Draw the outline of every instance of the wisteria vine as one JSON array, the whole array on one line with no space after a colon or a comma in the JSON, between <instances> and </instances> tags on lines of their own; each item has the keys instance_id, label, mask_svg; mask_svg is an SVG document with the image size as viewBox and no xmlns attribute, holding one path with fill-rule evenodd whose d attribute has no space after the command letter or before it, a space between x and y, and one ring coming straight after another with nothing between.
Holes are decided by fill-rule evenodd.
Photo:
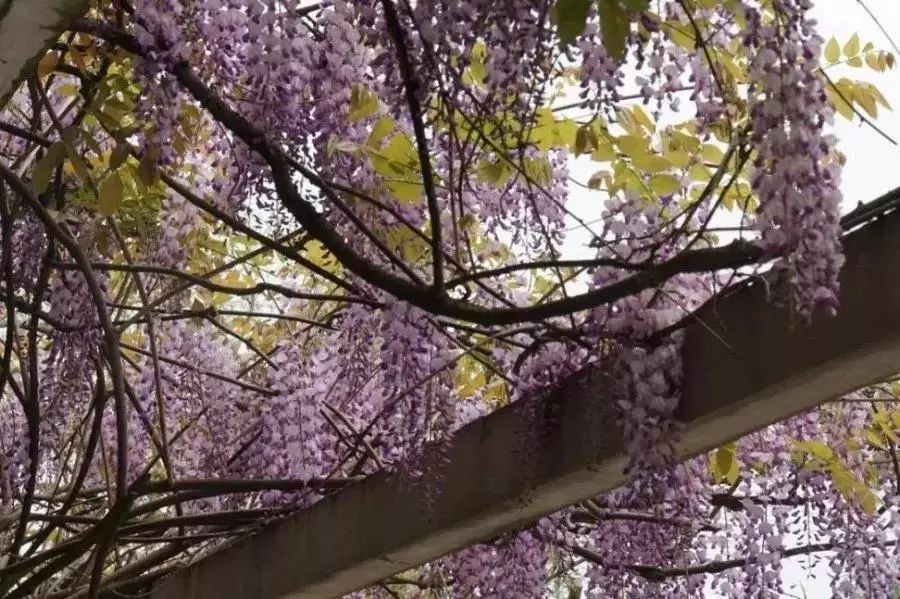
<instances>
[{"instance_id":1,"label":"wisteria vine","mask_svg":"<svg viewBox=\"0 0 900 599\"><path fill-rule=\"evenodd\" d=\"M491 1L97 0L46 53L0 112L0 319L0 596L17 597L140 592L190 559L379 471L389 471L421 491L424 511L442 491L441 468L456 430L506 404L534 405L570 376L593 367L610 373L609 393L626 446L627 485L355 593L362 597L541 597L564 588L570 597L690 597L712 590L725 597L782 597L786 559L826 564L835 597L888 597L900 587L896 537L900 411L892 411L895 384L888 382L776 424L686 463L676 459L683 331L699 308L730 286L761 275L804 325L840 310L842 156L830 131L835 100L820 61L824 43L811 0ZM577 186L590 188L590 209L578 208L571 199ZM606 165L586 182L578 181L587 160ZM873 64L893 66L893 58L868 48ZM571 258L574 249L586 235L590 258Z\"/></svg>"}]
</instances>

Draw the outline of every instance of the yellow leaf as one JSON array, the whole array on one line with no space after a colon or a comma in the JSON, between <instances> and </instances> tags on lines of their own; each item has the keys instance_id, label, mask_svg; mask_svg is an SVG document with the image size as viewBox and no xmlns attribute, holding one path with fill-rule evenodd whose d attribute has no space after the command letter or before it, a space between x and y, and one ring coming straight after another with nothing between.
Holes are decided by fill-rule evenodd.
<instances>
[{"instance_id":1,"label":"yellow leaf","mask_svg":"<svg viewBox=\"0 0 900 599\"><path fill-rule=\"evenodd\" d=\"M376 121L368 138L367 144L374 147L378 147L383 139L392 132L394 131L396 124L390 117L383 116Z\"/></svg>"},{"instance_id":2,"label":"yellow leaf","mask_svg":"<svg viewBox=\"0 0 900 599\"><path fill-rule=\"evenodd\" d=\"M723 475L731 469L731 464L734 460L734 448L733 444L729 444L718 449L715 456L716 464L716 470Z\"/></svg>"},{"instance_id":3,"label":"yellow leaf","mask_svg":"<svg viewBox=\"0 0 900 599\"><path fill-rule=\"evenodd\" d=\"M483 84L487 74L485 66L486 48L483 42L478 42L473 45L470 55L470 59L469 66L464 70L462 81L464 85L471 86L479 86Z\"/></svg>"},{"instance_id":4,"label":"yellow leaf","mask_svg":"<svg viewBox=\"0 0 900 599\"><path fill-rule=\"evenodd\" d=\"M351 93L350 112L348 117L351 122L355 122L369 117L373 115L377 112L379 106L378 99L374 93L362 86L357 85L352 88Z\"/></svg>"},{"instance_id":5,"label":"yellow leaf","mask_svg":"<svg viewBox=\"0 0 900 599\"><path fill-rule=\"evenodd\" d=\"M795 447L799 450L810 454L825 462L828 462L832 460L834 456L833 451L828 446L821 442L817 441L804 441L795 443Z\"/></svg>"},{"instance_id":6,"label":"yellow leaf","mask_svg":"<svg viewBox=\"0 0 900 599\"><path fill-rule=\"evenodd\" d=\"M77 94L79 90L78 86L73 84L63 84L56 87L55 91L60 95L65 97L69 97L73 96Z\"/></svg>"},{"instance_id":7,"label":"yellow leaf","mask_svg":"<svg viewBox=\"0 0 900 599\"><path fill-rule=\"evenodd\" d=\"M693 180L702 182L704 181L708 181L711 179L711 175L710 170L706 167L699 164L695 164L690 168L689 173L690 176Z\"/></svg>"},{"instance_id":8,"label":"yellow leaf","mask_svg":"<svg viewBox=\"0 0 900 599\"><path fill-rule=\"evenodd\" d=\"M860 42L858 34L854 34L843 47L843 52L846 57L854 57L858 55L860 50Z\"/></svg>"},{"instance_id":9,"label":"yellow leaf","mask_svg":"<svg viewBox=\"0 0 900 599\"><path fill-rule=\"evenodd\" d=\"M675 20L666 22L664 29L667 36L677 45L689 51L694 51L696 48L695 38L689 32L689 27L679 21Z\"/></svg>"},{"instance_id":10,"label":"yellow leaf","mask_svg":"<svg viewBox=\"0 0 900 599\"><path fill-rule=\"evenodd\" d=\"M664 158L655 154L645 153L637 155L632 158L632 162L635 167L648 173L655 173L667 170L671 167L671 164Z\"/></svg>"},{"instance_id":11,"label":"yellow leaf","mask_svg":"<svg viewBox=\"0 0 900 599\"><path fill-rule=\"evenodd\" d=\"M705 144L702 148L701 155L705 161L718 164L724 156L722 150L717 146L713 144Z\"/></svg>"},{"instance_id":12,"label":"yellow leaf","mask_svg":"<svg viewBox=\"0 0 900 599\"><path fill-rule=\"evenodd\" d=\"M632 158L639 155L647 154L649 145L649 141L642 137L634 135L624 135L617 138L616 141L619 148L623 153Z\"/></svg>"},{"instance_id":13,"label":"yellow leaf","mask_svg":"<svg viewBox=\"0 0 900 599\"><path fill-rule=\"evenodd\" d=\"M844 498L848 500L852 500L854 495L854 489L856 481L852 474L842 467L832 469L831 474L832 481L835 487Z\"/></svg>"},{"instance_id":14,"label":"yellow leaf","mask_svg":"<svg viewBox=\"0 0 900 599\"><path fill-rule=\"evenodd\" d=\"M59 54L56 52L48 52L40 60L37 67L37 74L41 77L45 77L54 71L59 61Z\"/></svg>"},{"instance_id":15,"label":"yellow leaf","mask_svg":"<svg viewBox=\"0 0 900 599\"><path fill-rule=\"evenodd\" d=\"M63 142L65 146L70 164L77 175L83 182L89 184L91 180L88 168L82 159L76 148L77 141L80 136L80 132L75 126L70 126L63 130L62 134Z\"/></svg>"},{"instance_id":16,"label":"yellow leaf","mask_svg":"<svg viewBox=\"0 0 900 599\"><path fill-rule=\"evenodd\" d=\"M470 397L485 386L486 382L486 376L482 369L464 385L460 388L458 392L461 397L466 398Z\"/></svg>"},{"instance_id":17,"label":"yellow leaf","mask_svg":"<svg viewBox=\"0 0 900 599\"><path fill-rule=\"evenodd\" d=\"M527 177L533 181L543 185L552 181L553 175L553 171L552 166L546 156L534 159L526 159L524 163L524 172Z\"/></svg>"},{"instance_id":18,"label":"yellow leaf","mask_svg":"<svg viewBox=\"0 0 900 599\"><path fill-rule=\"evenodd\" d=\"M612 145L606 140L599 140L596 148L591 155L591 160L599 162L607 162L616 158L616 152Z\"/></svg>"},{"instance_id":19,"label":"yellow leaf","mask_svg":"<svg viewBox=\"0 0 900 599\"><path fill-rule=\"evenodd\" d=\"M881 437L877 433L870 429L865 430L865 437L868 442L875 447L882 449L886 449L886 445Z\"/></svg>"},{"instance_id":20,"label":"yellow leaf","mask_svg":"<svg viewBox=\"0 0 900 599\"><path fill-rule=\"evenodd\" d=\"M863 66L863 62L861 58L857 56L856 57L850 58L847 62L848 65L855 68L859 68Z\"/></svg>"},{"instance_id":21,"label":"yellow leaf","mask_svg":"<svg viewBox=\"0 0 900 599\"><path fill-rule=\"evenodd\" d=\"M632 112L634 115L636 121L647 130L651 132L655 131L655 123L640 105L636 105L632 107Z\"/></svg>"},{"instance_id":22,"label":"yellow leaf","mask_svg":"<svg viewBox=\"0 0 900 599\"><path fill-rule=\"evenodd\" d=\"M501 159L495 162L485 159L479 161L477 168L477 180L498 186L503 186L509 180L513 173L506 161Z\"/></svg>"},{"instance_id":23,"label":"yellow leaf","mask_svg":"<svg viewBox=\"0 0 900 599\"><path fill-rule=\"evenodd\" d=\"M576 139L578 128L578 124L573 120L567 119L556 122L556 133L558 140L557 145L573 147L576 143Z\"/></svg>"},{"instance_id":24,"label":"yellow leaf","mask_svg":"<svg viewBox=\"0 0 900 599\"><path fill-rule=\"evenodd\" d=\"M870 490L866 489L862 494L860 501L861 506L869 515L873 515L876 513L879 501L877 496Z\"/></svg>"},{"instance_id":25,"label":"yellow leaf","mask_svg":"<svg viewBox=\"0 0 900 599\"><path fill-rule=\"evenodd\" d=\"M877 103L890 110L892 109L890 104L877 87L869 83L865 83L864 85L871 93L875 99Z\"/></svg>"},{"instance_id":26,"label":"yellow leaf","mask_svg":"<svg viewBox=\"0 0 900 599\"><path fill-rule=\"evenodd\" d=\"M832 64L837 62L840 58L840 47L836 39L833 36L826 45L824 52L824 56L827 61Z\"/></svg>"},{"instance_id":27,"label":"yellow leaf","mask_svg":"<svg viewBox=\"0 0 900 599\"><path fill-rule=\"evenodd\" d=\"M678 168L685 168L691 163L691 156L686 152L679 150L673 150L669 149L664 152L663 155L672 165Z\"/></svg>"},{"instance_id":28,"label":"yellow leaf","mask_svg":"<svg viewBox=\"0 0 900 599\"><path fill-rule=\"evenodd\" d=\"M872 118L877 118L877 106L875 97L870 90L858 85L854 91L853 100L862 107L865 112Z\"/></svg>"},{"instance_id":29,"label":"yellow leaf","mask_svg":"<svg viewBox=\"0 0 900 599\"><path fill-rule=\"evenodd\" d=\"M423 193L423 187L421 184L407 181L391 181L386 184L393 195L402 202L412 204L420 201Z\"/></svg>"},{"instance_id":30,"label":"yellow leaf","mask_svg":"<svg viewBox=\"0 0 900 599\"><path fill-rule=\"evenodd\" d=\"M838 113L846 119L852 121L855 115L852 106L835 90L830 85L827 89L828 94L835 109Z\"/></svg>"},{"instance_id":31,"label":"yellow leaf","mask_svg":"<svg viewBox=\"0 0 900 599\"><path fill-rule=\"evenodd\" d=\"M679 179L672 175L666 174L656 174L651 177L649 183L650 189L660 196L664 196L673 194L680 190L680 185Z\"/></svg>"},{"instance_id":32,"label":"yellow leaf","mask_svg":"<svg viewBox=\"0 0 900 599\"><path fill-rule=\"evenodd\" d=\"M872 69L879 72L884 72L884 66L881 60L881 55L871 52L866 54L865 59L866 64Z\"/></svg>"},{"instance_id":33,"label":"yellow leaf","mask_svg":"<svg viewBox=\"0 0 900 599\"><path fill-rule=\"evenodd\" d=\"M105 216L110 216L115 213L123 201L124 187L120 176L116 173L112 173L104 180L99 189L98 194L98 211Z\"/></svg>"}]
</instances>

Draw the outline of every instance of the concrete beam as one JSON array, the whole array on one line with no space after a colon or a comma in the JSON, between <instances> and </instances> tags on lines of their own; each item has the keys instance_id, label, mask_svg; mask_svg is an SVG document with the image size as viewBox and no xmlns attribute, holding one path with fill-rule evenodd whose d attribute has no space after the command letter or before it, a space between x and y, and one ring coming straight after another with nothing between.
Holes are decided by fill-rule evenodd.
<instances>
[{"instance_id":1,"label":"concrete beam","mask_svg":"<svg viewBox=\"0 0 900 599\"><path fill-rule=\"evenodd\" d=\"M21 80L33 71L42 54L62 32L70 19L84 14L88 4L88 0L0 0L0 107L4 104Z\"/></svg>"},{"instance_id":2,"label":"concrete beam","mask_svg":"<svg viewBox=\"0 0 900 599\"><path fill-rule=\"evenodd\" d=\"M424 508L421 492L391 476L377 475L325 499L312 507L211 555L156 585L151 595L155 599L322 598L339 596L466 546L517 528L563 507L618 486L627 481L622 471L625 458L602 372L596 368L568 380L546 402L537 415L537 434L520 406L510 406L463 428L452 446L439 498L431 509ZM763 285L746 286L717 300L699 314L706 324L689 327L683 354L686 380L679 416L686 424L680 451L683 458L694 456L774 422L900 371L900 284L900 218L895 212L846 237L847 262L842 275L842 306L838 317L818 317L809 328L769 301Z\"/></svg>"}]
</instances>

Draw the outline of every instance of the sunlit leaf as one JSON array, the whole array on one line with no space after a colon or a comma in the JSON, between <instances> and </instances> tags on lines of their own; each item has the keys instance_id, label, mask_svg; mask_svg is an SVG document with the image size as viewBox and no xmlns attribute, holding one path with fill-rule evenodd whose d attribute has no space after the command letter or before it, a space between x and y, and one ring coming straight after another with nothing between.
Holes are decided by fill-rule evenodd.
<instances>
[{"instance_id":1,"label":"sunlit leaf","mask_svg":"<svg viewBox=\"0 0 900 599\"><path fill-rule=\"evenodd\" d=\"M650 177L649 186L653 192L661 196L670 195L679 191L681 186L678 178L672 175L666 174L657 174Z\"/></svg>"},{"instance_id":2,"label":"sunlit leaf","mask_svg":"<svg viewBox=\"0 0 900 599\"><path fill-rule=\"evenodd\" d=\"M378 99L376 95L365 87L357 85L352 88L351 93L350 111L348 117L351 122L355 122L369 117L373 115L377 112L379 105Z\"/></svg>"},{"instance_id":3,"label":"sunlit leaf","mask_svg":"<svg viewBox=\"0 0 900 599\"><path fill-rule=\"evenodd\" d=\"M835 38L831 37L825 47L824 52L824 56L827 61L832 64L838 62L840 59L841 51L840 46Z\"/></svg>"},{"instance_id":4,"label":"sunlit leaf","mask_svg":"<svg viewBox=\"0 0 900 599\"><path fill-rule=\"evenodd\" d=\"M374 125L367 140L367 144L374 147L380 146L382 140L395 130L396 124L394 120L389 117L384 116L377 120Z\"/></svg>"},{"instance_id":5,"label":"sunlit leaf","mask_svg":"<svg viewBox=\"0 0 900 599\"><path fill-rule=\"evenodd\" d=\"M854 57L858 55L860 50L860 40L858 34L853 34L853 35L844 46L843 51L844 55L849 58Z\"/></svg>"}]
</instances>

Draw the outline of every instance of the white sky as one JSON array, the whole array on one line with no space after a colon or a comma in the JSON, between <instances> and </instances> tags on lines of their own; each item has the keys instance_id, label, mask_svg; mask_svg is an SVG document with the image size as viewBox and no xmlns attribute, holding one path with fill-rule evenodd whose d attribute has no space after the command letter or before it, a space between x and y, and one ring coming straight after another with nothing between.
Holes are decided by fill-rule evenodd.
<instances>
[{"instance_id":1,"label":"white sky","mask_svg":"<svg viewBox=\"0 0 900 599\"><path fill-rule=\"evenodd\" d=\"M847 157L841 186L844 197L843 211L849 211L860 202L867 202L900 185L900 147L892 144L870 127L856 120L853 124L838 115L834 130L840 141L839 148ZM876 49L893 51L890 42L858 0L817 0L814 12L820 23L820 33L827 39L833 34L841 46L855 33L859 33L862 45L872 41ZM866 67L839 66L828 70L829 76L835 81L843 77L871 82L877 86L895 110L881 111L875 123L880 129L900 143L900 55L893 71L878 73ZM825 599L832 597L826 567L816 567L817 576L813 578L808 571L803 558L788 561L785 567L784 598ZM896 43L900 46L900 0L863 0L865 6L872 12ZM604 197L600 192L591 192L572 184L568 202L569 208L587 221L598 218ZM583 245L590 239L586 233L573 231L567 239L564 249L566 257L591 257L592 252ZM573 167L571 175L578 181L585 182L593 172L604 167L581 158ZM690 103L682 102L681 120L690 117Z\"/></svg>"}]
</instances>

